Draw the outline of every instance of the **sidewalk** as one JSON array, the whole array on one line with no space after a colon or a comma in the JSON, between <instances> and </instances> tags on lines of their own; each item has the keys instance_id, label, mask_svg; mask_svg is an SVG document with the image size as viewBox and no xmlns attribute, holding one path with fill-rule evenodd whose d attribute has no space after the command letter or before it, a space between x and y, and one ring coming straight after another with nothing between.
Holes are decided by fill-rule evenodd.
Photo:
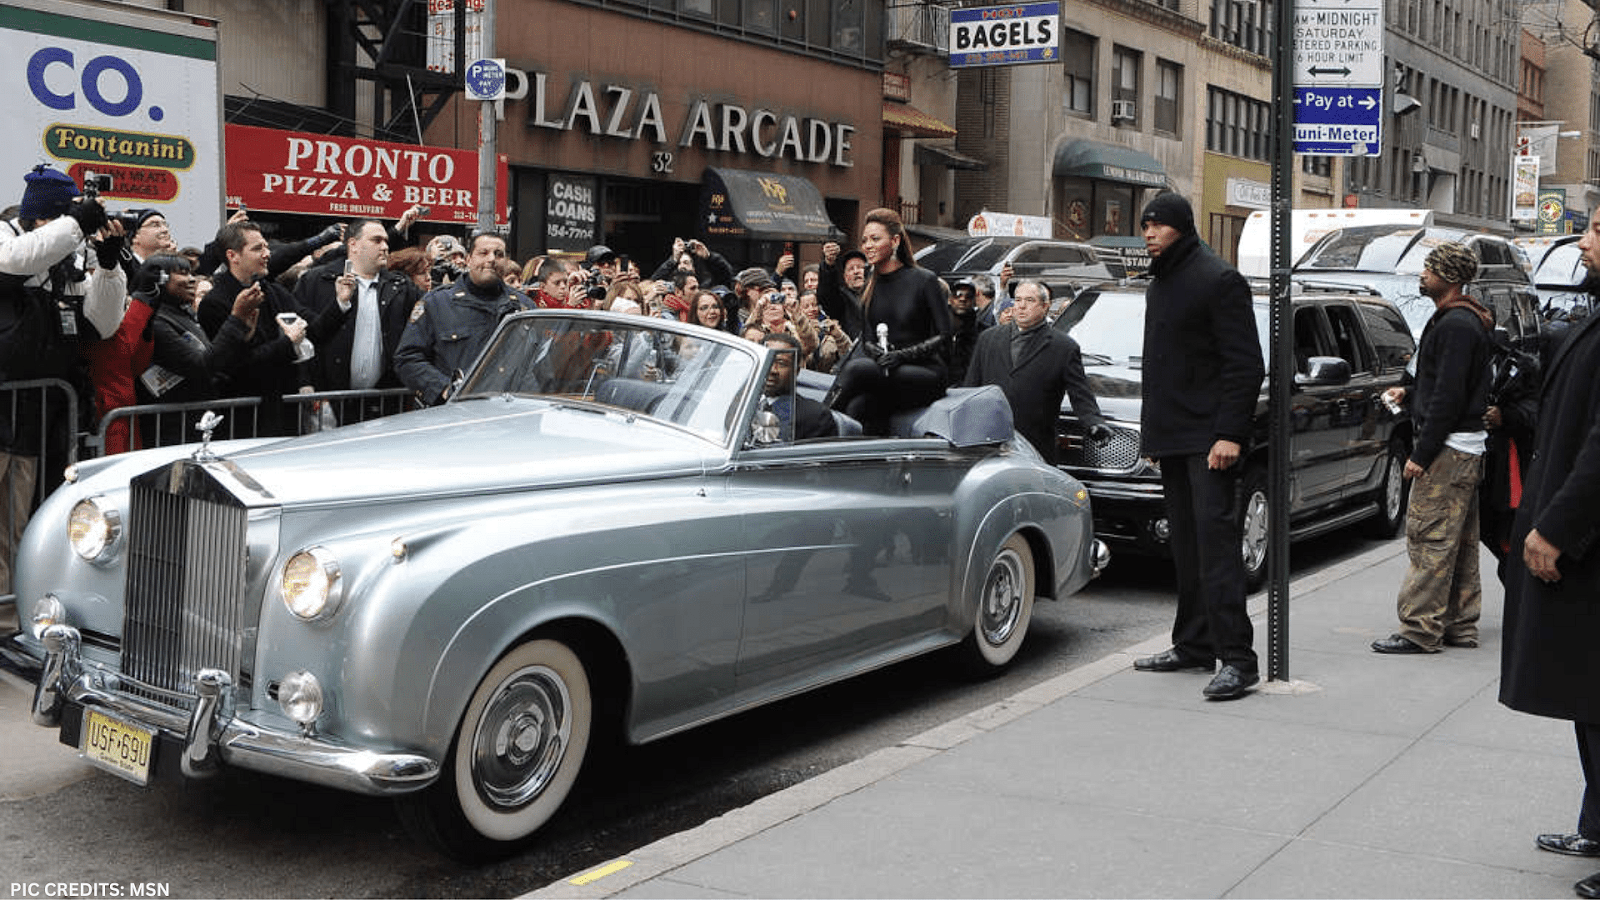
<instances>
[{"instance_id":1,"label":"sidewalk","mask_svg":"<svg viewBox=\"0 0 1600 900\"><path fill-rule=\"evenodd\" d=\"M1367 644L1393 631L1395 594L1406 566L1402 540L1293 583L1289 634L1291 682L1267 684L1239 702L1207 703L1198 693L1209 677L1199 673L1135 673L1131 658L1167 648L1164 634L737 810L528 895L555 898L799 897L1573 897L1571 883L1600 869L1600 861L1558 856L1534 849L1535 833L1573 830L1583 784L1570 724L1513 713L1497 704L1502 593L1486 552L1482 648L1420 657L1374 655ZM1253 601L1259 650L1266 648L1264 595Z\"/></svg>"}]
</instances>

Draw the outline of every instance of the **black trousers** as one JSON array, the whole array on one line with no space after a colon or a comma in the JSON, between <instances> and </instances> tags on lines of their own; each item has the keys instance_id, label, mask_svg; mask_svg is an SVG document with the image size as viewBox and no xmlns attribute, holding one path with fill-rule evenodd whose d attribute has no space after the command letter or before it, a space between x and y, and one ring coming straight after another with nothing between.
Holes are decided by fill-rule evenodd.
<instances>
[{"instance_id":1,"label":"black trousers","mask_svg":"<svg viewBox=\"0 0 1600 900\"><path fill-rule=\"evenodd\" d=\"M1203 661L1217 659L1248 674L1259 671L1253 644L1253 627L1247 612L1241 524L1238 514L1240 464L1221 471L1208 469L1206 454L1164 457L1160 461L1170 528L1170 543L1178 584L1178 604L1172 635L1173 647L1182 655Z\"/></svg>"},{"instance_id":2,"label":"black trousers","mask_svg":"<svg viewBox=\"0 0 1600 900\"><path fill-rule=\"evenodd\" d=\"M1587 839L1600 841L1600 724L1574 722L1580 761L1585 777L1586 784L1581 803L1578 827L1578 833Z\"/></svg>"},{"instance_id":3,"label":"black trousers","mask_svg":"<svg viewBox=\"0 0 1600 900\"><path fill-rule=\"evenodd\" d=\"M946 374L942 369L907 363L886 371L868 357L854 357L844 364L836 376L838 394L832 405L862 424L864 433L868 435L888 435L888 417L894 412L928 405L943 395L946 383Z\"/></svg>"}]
</instances>

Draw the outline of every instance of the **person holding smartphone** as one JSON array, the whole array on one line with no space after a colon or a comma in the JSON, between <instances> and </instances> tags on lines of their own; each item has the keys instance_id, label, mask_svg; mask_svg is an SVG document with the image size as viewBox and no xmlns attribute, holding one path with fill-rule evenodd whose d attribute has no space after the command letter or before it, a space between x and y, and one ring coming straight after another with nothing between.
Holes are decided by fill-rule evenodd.
<instances>
[{"instance_id":1,"label":"person holding smartphone","mask_svg":"<svg viewBox=\"0 0 1600 900\"><path fill-rule=\"evenodd\" d=\"M336 308L354 313L320 346L314 359L315 383L320 390L369 390L401 386L393 367L393 358L411 312L423 293L412 278L386 267L390 253L388 232L379 220L358 218L347 226L344 263L319 267L308 272L296 286L296 297L304 306L320 313Z\"/></svg>"}]
</instances>

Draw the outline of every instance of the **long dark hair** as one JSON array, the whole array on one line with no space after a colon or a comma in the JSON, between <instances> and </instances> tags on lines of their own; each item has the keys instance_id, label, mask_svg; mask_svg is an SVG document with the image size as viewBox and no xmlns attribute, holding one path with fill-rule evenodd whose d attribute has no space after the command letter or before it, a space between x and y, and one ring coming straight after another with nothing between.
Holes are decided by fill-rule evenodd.
<instances>
[{"instance_id":1,"label":"long dark hair","mask_svg":"<svg viewBox=\"0 0 1600 900\"><path fill-rule=\"evenodd\" d=\"M900 238L895 250L895 258L904 268L916 268L917 266L904 225L898 213L888 208L874 208L865 215L862 230L864 234L866 226L875 223L882 225L886 230L891 238ZM872 266L867 283L864 288L860 299L863 315L869 308L877 278L878 271L876 266Z\"/></svg>"}]
</instances>

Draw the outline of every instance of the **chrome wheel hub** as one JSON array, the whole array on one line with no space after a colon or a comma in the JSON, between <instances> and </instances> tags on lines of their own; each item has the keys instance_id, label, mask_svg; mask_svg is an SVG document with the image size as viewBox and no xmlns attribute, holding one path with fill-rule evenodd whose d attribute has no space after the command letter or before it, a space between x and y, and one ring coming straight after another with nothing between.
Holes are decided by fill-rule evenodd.
<instances>
[{"instance_id":1,"label":"chrome wheel hub","mask_svg":"<svg viewBox=\"0 0 1600 900\"><path fill-rule=\"evenodd\" d=\"M1267 552L1267 539L1268 517L1267 501L1264 492L1257 491L1251 493L1247 500L1243 525L1243 538L1242 555L1246 571L1253 571L1260 567Z\"/></svg>"},{"instance_id":2,"label":"chrome wheel hub","mask_svg":"<svg viewBox=\"0 0 1600 900\"><path fill-rule=\"evenodd\" d=\"M982 595L978 625L985 643L992 645L1002 645L1011 635L1019 622L1025 599L1022 594L1026 584L1026 574L1022 568L1022 561L1015 551L1004 548L993 562Z\"/></svg>"},{"instance_id":3,"label":"chrome wheel hub","mask_svg":"<svg viewBox=\"0 0 1600 900\"><path fill-rule=\"evenodd\" d=\"M558 768L569 744L571 724L570 696L559 674L544 666L531 666L518 671L505 681L489 700L473 734L471 759L474 781L484 801L490 806L504 808L519 807L540 795Z\"/></svg>"}]
</instances>

